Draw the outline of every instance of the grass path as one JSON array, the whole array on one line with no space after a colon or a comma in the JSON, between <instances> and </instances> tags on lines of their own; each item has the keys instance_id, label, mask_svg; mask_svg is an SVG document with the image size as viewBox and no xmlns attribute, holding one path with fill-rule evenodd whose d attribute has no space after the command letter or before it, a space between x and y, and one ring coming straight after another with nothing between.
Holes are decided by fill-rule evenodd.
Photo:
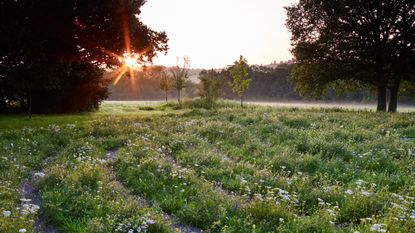
<instances>
[{"instance_id":1,"label":"grass path","mask_svg":"<svg viewBox=\"0 0 415 233\"><path fill-rule=\"evenodd\" d=\"M32 207L32 209L36 209L40 208L41 204L41 199L37 185L38 180L43 178L46 175L43 171L43 167L47 166L48 160L51 158L46 158L41 162L40 169L36 169L31 171L29 177L24 179L20 185L19 192L21 196L21 200L28 200L23 203ZM58 233L59 231L55 228L47 223L47 222L41 215L37 215L37 217L33 225L34 233Z\"/></svg>"},{"instance_id":2,"label":"grass path","mask_svg":"<svg viewBox=\"0 0 415 233\"><path fill-rule=\"evenodd\" d=\"M186 224L182 223L179 222L178 219L173 216L166 213L163 213L163 215L167 221L171 222L172 223L171 227L173 232L192 233L198 233L202 232L202 230L198 228L190 226ZM148 207L152 205L150 201L148 200L143 199L143 198L133 194L132 191L125 187L123 183L117 178L115 174L112 175L116 178L113 179L117 182L120 189L124 190L124 192L135 197L140 200L140 204L139 208ZM116 150L111 150L107 152L107 161L112 162L117 159L118 149L114 149ZM107 168L112 171L113 169L110 167ZM174 165L174 161L169 161L172 162Z\"/></svg>"}]
</instances>

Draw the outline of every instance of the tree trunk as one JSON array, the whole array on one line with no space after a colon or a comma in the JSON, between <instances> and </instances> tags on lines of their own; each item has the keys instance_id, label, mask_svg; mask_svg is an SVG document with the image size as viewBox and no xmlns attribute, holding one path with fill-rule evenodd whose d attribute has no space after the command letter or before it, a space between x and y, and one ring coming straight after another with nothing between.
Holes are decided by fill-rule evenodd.
<instances>
[{"instance_id":1,"label":"tree trunk","mask_svg":"<svg viewBox=\"0 0 415 233\"><path fill-rule=\"evenodd\" d=\"M390 93L388 107L388 112L393 112L393 113L397 112L397 104L399 88L399 84L395 86L394 86L390 88L389 87Z\"/></svg>"},{"instance_id":2,"label":"tree trunk","mask_svg":"<svg viewBox=\"0 0 415 233\"><path fill-rule=\"evenodd\" d=\"M4 112L2 111L6 110L7 106L6 101L4 96L1 92L1 89L0 91L0 112Z\"/></svg>"},{"instance_id":3,"label":"tree trunk","mask_svg":"<svg viewBox=\"0 0 415 233\"><path fill-rule=\"evenodd\" d=\"M28 96L24 94L20 94L18 98L19 98L20 104L20 110L23 112L27 111L28 107Z\"/></svg>"},{"instance_id":4,"label":"tree trunk","mask_svg":"<svg viewBox=\"0 0 415 233\"><path fill-rule=\"evenodd\" d=\"M179 89L178 91L178 100L179 106L181 104L180 91Z\"/></svg>"},{"instance_id":5,"label":"tree trunk","mask_svg":"<svg viewBox=\"0 0 415 233\"><path fill-rule=\"evenodd\" d=\"M33 92L29 91L28 98L28 114L30 120L32 116L32 93Z\"/></svg>"},{"instance_id":6,"label":"tree trunk","mask_svg":"<svg viewBox=\"0 0 415 233\"><path fill-rule=\"evenodd\" d=\"M165 101L168 102L168 98L167 91L165 91Z\"/></svg>"},{"instance_id":7,"label":"tree trunk","mask_svg":"<svg viewBox=\"0 0 415 233\"><path fill-rule=\"evenodd\" d=\"M377 88L377 111L380 112L385 112L386 110L386 86L380 85Z\"/></svg>"},{"instance_id":8,"label":"tree trunk","mask_svg":"<svg viewBox=\"0 0 415 233\"><path fill-rule=\"evenodd\" d=\"M243 96L241 95L240 99L241 103L241 107L243 107Z\"/></svg>"}]
</instances>

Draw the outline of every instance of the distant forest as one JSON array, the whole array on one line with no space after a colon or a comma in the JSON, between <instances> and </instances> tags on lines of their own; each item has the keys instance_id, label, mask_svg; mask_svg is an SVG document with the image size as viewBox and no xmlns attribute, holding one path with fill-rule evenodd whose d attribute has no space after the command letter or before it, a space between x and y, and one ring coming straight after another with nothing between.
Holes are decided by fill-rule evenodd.
<instances>
[{"instance_id":1,"label":"distant forest","mask_svg":"<svg viewBox=\"0 0 415 233\"><path fill-rule=\"evenodd\" d=\"M290 63L281 63L262 66L252 66L250 73L252 81L248 89L245 94L245 100L250 101L284 101L288 102L301 101L349 102L366 103L376 102L376 93L372 90L363 89L340 94L333 89L329 89L321 98L302 97L296 92L293 84L290 79L290 74L293 68L294 64ZM109 100L123 100L121 101L134 100L148 101L157 100L164 100L165 96L163 91L160 90L160 77L148 75L144 72L137 72L134 79L128 78L124 78L116 85L110 85L109 89L110 93ZM189 75L190 77L184 90L182 97L187 98L193 98L198 97L197 78L202 69L189 69ZM224 84L221 91L221 98L238 100L236 95L232 93L227 83L231 79L226 68L219 70L215 70L224 80ZM415 99L409 94L403 92L400 96L400 102L406 104L415 104ZM168 100L177 99L177 94L173 89L168 92ZM106 76L111 76L111 73L107 73Z\"/></svg>"}]
</instances>

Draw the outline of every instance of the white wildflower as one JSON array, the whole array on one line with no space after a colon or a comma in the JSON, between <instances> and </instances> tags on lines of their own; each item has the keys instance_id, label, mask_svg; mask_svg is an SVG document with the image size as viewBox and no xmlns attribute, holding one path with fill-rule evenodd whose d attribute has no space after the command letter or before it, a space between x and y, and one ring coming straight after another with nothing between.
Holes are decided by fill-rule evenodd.
<instances>
[{"instance_id":1,"label":"white wildflower","mask_svg":"<svg viewBox=\"0 0 415 233\"><path fill-rule=\"evenodd\" d=\"M149 220L146 220L146 223L149 225L155 224L155 221L151 219L147 219Z\"/></svg>"},{"instance_id":2,"label":"white wildflower","mask_svg":"<svg viewBox=\"0 0 415 233\"><path fill-rule=\"evenodd\" d=\"M34 177L37 178L43 178L45 175L45 173L41 172L36 172L35 174L34 172Z\"/></svg>"},{"instance_id":3,"label":"white wildflower","mask_svg":"<svg viewBox=\"0 0 415 233\"><path fill-rule=\"evenodd\" d=\"M25 228L21 228L20 230L19 228L19 233L25 233L27 230Z\"/></svg>"},{"instance_id":4,"label":"white wildflower","mask_svg":"<svg viewBox=\"0 0 415 233\"><path fill-rule=\"evenodd\" d=\"M11 215L11 211L3 211L3 216L6 217L10 217Z\"/></svg>"},{"instance_id":5,"label":"white wildflower","mask_svg":"<svg viewBox=\"0 0 415 233\"><path fill-rule=\"evenodd\" d=\"M370 231L374 231L384 233L387 231L385 229L381 229L387 225L383 224L374 224L370 227Z\"/></svg>"},{"instance_id":6,"label":"white wildflower","mask_svg":"<svg viewBox=\"0 0 415 233\"><path fill-rule=\"evenodd\" d=\"M364 184L364 181L360 179L355 182L358 186L360 186Z\"/></svg>"},{"instance_id":7,"label":"white wildflower","mask_svg":"<svg viewBox=\"0 0 415 233\"><path fill-rule=\"evenodd\" d=\"M363 195L367 197L371 195L371 193L367 191L362 191L362 195Z\"/></svg>"},{"instance_id":8,"label":"white wildflower","mask_svg":"<svg viewBox=\"0 0 415 233\"><path fill-rule=\"evenodd\" d=\"M355 193L351 190L349 189L345 191L345 194L349 195L353 195Z\"/></svg>"}]
</instances>

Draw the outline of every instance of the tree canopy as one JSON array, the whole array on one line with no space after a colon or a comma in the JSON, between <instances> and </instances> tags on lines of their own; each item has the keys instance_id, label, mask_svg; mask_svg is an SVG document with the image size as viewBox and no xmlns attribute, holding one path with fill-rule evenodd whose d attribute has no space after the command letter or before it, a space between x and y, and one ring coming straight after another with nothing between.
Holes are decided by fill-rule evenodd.
<instances>
[{"instance_id":1,"label":"tree canopy","mask_svg":"<svg viewBox=\"0 0 415 233\"><path fill-rule=\"evenodd\" d=\"M163 32L155 32L139 21L140 7L146 2L142 0L90 0L86 1L78 0L32 0L18 1L0 0L0 71L0 111L8 108L17 106L24 108L33 103L33 111L38 112L62 112L83 111L95 106L108 95L106 80L102 79L103 68L115 68L121 64L120 56L127 52L139 54L138 60L143 63L150 61L159 52L167 52L167 35Z\"/></svg>"},{"instance_id":2,"label":"tree canopy","mask_svg":"<svg viewBox=\"0 0 415 233\"><path fill-rule=\"evenodd\" d=\"M231 87L232 91L240 97L241 102L241 106L243 106L243 95L245 91L249 88L250 83L252 80L249 75L249 71L250 69L246 59L241 55L239 59L240 60L235 61L233 66L230 69L230 73L232 78L232 82L228 82Z\"/></svg>"},{"instance_id":3,"label":"tree canopy","mask_svg":"<svg viewBox=\"0 0 415 233\"><path fill-rule=\"evenodd\" d=\"M199 96L204 100L208 107L213 107L214 102L218 99L221 93L221 89L224 83L224 77L218 72L212 69L213 70L202 70L199 75L199 78L200 82L198 86L199 92Z\"/></svg>"},{"instance_id":4,"label":"tree canopy","mask_svg":"<svg viewBox=\"0 0 415 233\"><path fill-rule=\"evenodd\" d=\"M355 86L367 86L376 88L378 95L378 111L386 111L386 90L390 89L389 111L396 112L397 104L397 97L402 81L414 82L415 54L415 2L411 0L366 1L360 0L300 0L299 3L286 8L288 17L287 26L293 35L291 39L293 47L292 52L295 57L297 64L293 72L293 78L299 91L303 94L314 94L321 95L327 87L344 87L348 85ZM340 81L341 85L336 85Z\"/></svg>"}]
</instances>

